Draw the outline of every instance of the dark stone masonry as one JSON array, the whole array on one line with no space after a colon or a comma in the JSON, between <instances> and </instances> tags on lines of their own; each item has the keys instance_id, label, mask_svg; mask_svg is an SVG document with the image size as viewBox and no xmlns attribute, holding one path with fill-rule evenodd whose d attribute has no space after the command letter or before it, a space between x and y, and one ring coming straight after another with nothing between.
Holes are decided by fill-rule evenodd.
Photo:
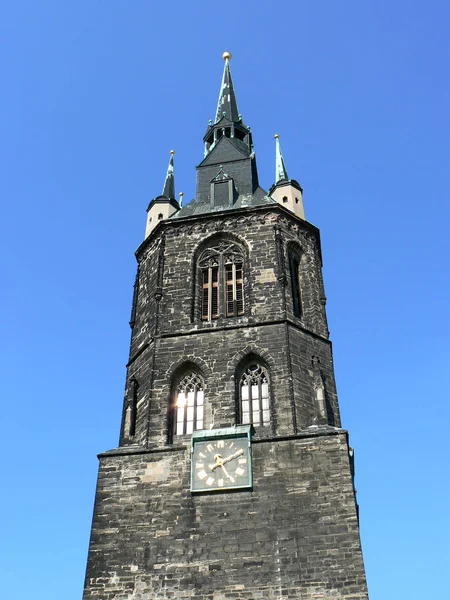
<instances>
[{"instance_id":1,"label":"dark stone masonry","mask_svg":"<svg viewBox=\"0 0 450 600\"><path fill-rule=\"evenodd\" d=\"M368 598L359 534L358 513L353 481L353 467L347 432L341 428L331 349L326 319L319 230L299 216L303 208L300 185L288 177L277 138L277 179L269 194L259 187L251 134L238 112L227 54L215 124L211 122L205 136L205 158L198 168L196 198L181 208L174 197L173 154L170 161L163 194L149 204L146 237L136 253L138 265L130 323L132 333L119 447L101 455L83 600L243 599L364 600ZM248 462L242 450L222 457L218 441L215 457L194 466L210 492L191 492L191 430L233 440L233 426L251 423L251 440ZM245 489L233 489L234 480L246 468L251 468L253 484Z\"/></svg>"}]
</instances>

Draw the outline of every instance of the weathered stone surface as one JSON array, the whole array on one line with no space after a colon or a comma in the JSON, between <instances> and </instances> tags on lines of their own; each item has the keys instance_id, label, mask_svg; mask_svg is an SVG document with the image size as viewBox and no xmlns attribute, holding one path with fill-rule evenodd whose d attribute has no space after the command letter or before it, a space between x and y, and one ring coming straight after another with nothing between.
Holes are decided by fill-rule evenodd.
<instances>
[{"instance_id":1,"label":"weathered stone surface","mask_svg":"<svg viewBox=\"0 0 450 600\"><path fill-rule=\"evenodd\" d=\"M189 491L189 446L139 454L104 455L101 459L91 546L84 599L147 600L158 598L195 598L201 600L220 598L294 598L308 600L314 598L362 600L367 597L348 453L347 438L344 431L306 433L291 439L262 440L253 444L254 491L207 494L192 496Z\"/></svg>"}]
</instances>

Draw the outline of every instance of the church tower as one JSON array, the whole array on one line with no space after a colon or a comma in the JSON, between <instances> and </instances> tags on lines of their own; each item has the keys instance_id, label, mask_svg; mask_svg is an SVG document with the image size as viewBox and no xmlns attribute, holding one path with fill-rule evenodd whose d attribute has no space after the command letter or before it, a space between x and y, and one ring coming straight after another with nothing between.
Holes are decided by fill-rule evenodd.
<instances>
[{"instance_id":1,"label":"church tower","mask_svg":"<svg viewBox=\"0 0 450 600\"><path fill-rule=\"evenodd\" d=\"M251 131L239 113L230 68L230 53L224 53L225 64L215 119L209 122L204 138L204 156L197 168L196 197L183 207L175 198L174 156L172 152L163 192L149 204L145 238L135 253L138 265L130 321L132 332L119 446L101 455L83 600L244 600L293 598L301 600L368 600L360 541L358 515L353 478L353 455L340 419L325 306L319 230L305 219L301 184L288 176L277 135L275 152L276 178L268 192L260 187Z\"/></svg>"}]
</instances>

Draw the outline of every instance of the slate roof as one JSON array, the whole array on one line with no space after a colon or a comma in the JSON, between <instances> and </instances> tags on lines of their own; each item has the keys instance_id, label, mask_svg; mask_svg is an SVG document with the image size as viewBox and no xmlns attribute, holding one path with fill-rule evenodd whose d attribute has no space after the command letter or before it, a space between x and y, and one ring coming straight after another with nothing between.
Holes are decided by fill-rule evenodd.
<instances>
[{"instance_id":1,"label":"slate roof","mask_svg":"<svg viewBox=\"0 0 450 600\"><path fill-rule=\"evenodd\" d=\"M267 195L267 192L260 187L258 187L253 195L249 194L245 195L239 195L237 199L233 205L228 207L217 207L211 206L210 202L199 202L195 199L186 204L182 209L170 217L174 219L203 214L232 210L240 208L265 205L278 204L277 202Z\"/></svg>"},{"instance_id":2,"label":"slate roof","mask_svg":"<svg viewBox=\"0 0 450 600\"><path fill-rule=\"evenodd\" d=\"M282 180L289 180L288 175L281 149L278 135L275 136L276 144L276 171L275 184Z\"/></svg>"},{"instance_id":3,"label":"slate roof","mask_svg":"<svg viewBox=\"0 0 450 600\"><path fill-rule=\"evenodd\" d=\"M215 123L218 123L225 112L227 119L236 122L241 121L239 114L230 68L228 58L225 61L223 76L219 96L216 113Z\"/></svg>"},{"instance_id":4,"label":"slate roof","mask_svg":"<svg viewBox=\"0 0 450 600\"><path fill-rule=\"evenodd\" d=\"M236 137L227 137L224 133L211 147L201 163L197 168L197 182L196 197L169 218L176 219L186 217L233 210L246 207L277 204L258 184L256 161L253 151L250 130L243 125L242 118L239 114L228 58L226 58L225 63L214 125L210 124L207 133L220 128L223 132L234 124L240 126L240 131L247 130L247 137L245 141ZM230 205L226 206L223 202L214 206L210 199L212 195L210 189L213 182L220 177L232 179L234 192L238 195L233 201L230 195Z\"/></svg>"},{"instance_id":5,"label":"slate roof","mask_svg":"<svg viewBox=\"0 0 450 600\"><path fill-rule=\"evenodd\" d=\"M170 199L175 199L175 194L174 171L174 152L171 150L169 163L164 184L163 188L162 195Z\"/></svg>"}]
</instances>

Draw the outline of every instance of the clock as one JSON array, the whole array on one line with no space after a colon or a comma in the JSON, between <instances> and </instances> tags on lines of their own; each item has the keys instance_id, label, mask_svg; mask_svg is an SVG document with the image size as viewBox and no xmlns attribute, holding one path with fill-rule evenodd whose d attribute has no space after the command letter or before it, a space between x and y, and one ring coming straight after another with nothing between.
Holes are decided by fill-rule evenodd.
<instances>
[{"instance_id":1,"label":"clock","mask_svg":"<svg viewBox=\"0 0 450 600\"><path fill-rule=\"evenodd\" d=\"M229 490L252 488L251 441L251 425L246 425L223 429L199 431L193 432L191 442L191 492L217 492Z\"/></svg>"}]
</instances>

